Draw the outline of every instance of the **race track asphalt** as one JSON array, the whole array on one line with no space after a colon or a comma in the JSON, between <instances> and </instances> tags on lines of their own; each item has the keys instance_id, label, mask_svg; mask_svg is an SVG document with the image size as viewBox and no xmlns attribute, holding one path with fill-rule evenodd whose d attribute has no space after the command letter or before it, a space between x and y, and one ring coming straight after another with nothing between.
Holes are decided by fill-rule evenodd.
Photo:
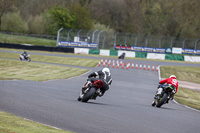
<instances>
[{"instance_id":1,"label":"race track asphalt","mask_svg":"<svg viewBox=\"0 0 200 133\"><path fill-rule=\"evenodd\" d=\"M80 133L199 133L200 129L199 122L200 124L200 112L189 109L170 101L169 104L164 105L160 108L152 107L151 104L159 81L157 72L153 71L130 69L129 70L123 69L111 68L113 82L110 89L105 94L103 97L98 97L97 100L91 100L87 103L78 102L77 99L82 86L86 81L88 73L70 79L41 82L20 80L8 81L0 81L0 110L11 113L15 115L62 129ZM143 62L141 63L160 65L175 65L200 66L199 64L177 63L146 61L138 61L138 63ZM96 67L91 69L92 72L100 69L103 67Z\"/></svg>"}]
</instances>

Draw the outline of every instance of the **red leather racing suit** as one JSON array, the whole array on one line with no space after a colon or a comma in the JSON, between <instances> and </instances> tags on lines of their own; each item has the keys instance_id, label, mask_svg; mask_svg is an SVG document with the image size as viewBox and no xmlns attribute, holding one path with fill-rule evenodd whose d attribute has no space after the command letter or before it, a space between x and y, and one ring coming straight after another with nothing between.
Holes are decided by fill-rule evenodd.
<instances>
[{"instance_id":1,"label":"red leather racing suit","mask_svg":"<svg viewBox=\"0 0 200 133\"><path fill-rule=\"evenodd\" d=\"M174 77L170 78L168 78L160 81L160 84L165 84L163 83L171 84L176 88L176 92L175 93L177 92L178 88L178 80Z\"/></svg>"}]
</instances>

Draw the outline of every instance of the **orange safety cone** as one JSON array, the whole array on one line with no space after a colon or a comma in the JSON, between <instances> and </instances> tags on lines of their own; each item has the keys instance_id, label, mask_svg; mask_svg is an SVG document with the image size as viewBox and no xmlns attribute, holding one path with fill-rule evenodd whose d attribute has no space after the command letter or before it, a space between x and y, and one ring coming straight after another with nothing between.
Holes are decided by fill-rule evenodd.
<instances>
[{"instance_id":1,"label":"orange safety cone","mask_svg":"<svg viewBox=\"0 0 200 133\"><path fill-rule=\"evenodd\" d=\"M121 59L120 61L120 65L121 67L123 63Z\"/></svg>"},{"instance_id":2,"label":"orange safety cone","mask_svg":"<svg viewBox=\"0 0 200 133\"><path fill-rule=\"evenodd\" d=\"M138 69L138 64L136 62L136 66L135 69Z\"/></svg>"},{"instance_id":3,"label":"orange safety cone","mask_svg":"<svg viewBox=\"0 0 200 133\"><path fill-rule=\"evenodd\" d=\"M101 66L101 62L100 60L98 66L100 67Z\"/></svg>"},{"instance_id":4,"label":"orange safety cone","mask_svg":"<svg viewBox=\"0 0 200 133\"><path fill-rule=\"evenodd\" d=\"M134 69L134 63L132 63L132 69Z\"/></svg>"},{"instance_id":5,"label":"orange safety cone","mask_svg":"<svg viewBox=\"0 0 200 133\"><path fill-rule=\"evenodd\" d=\"M101 59L101 64L103 64L103 59Z\"/></svg>"},{"instance_id":6,"label":"orange safety cone","mask_svg":"<svg viewBox=\"0 0 200 133\"><path fill-rule=\"evenodd\" d=\"M126 69L129 69L130 67L130 60L127 64Z\"/></svg>"},{"instance_id":7,"label":"orange safety cone","mask_svg":"<svg viewBox=\"0 0 200 133\"><path fill-rule=\"evenodd\" d=\"M139 69L142 69L142 64L140 64Z\"/></svg>"},{"instance_id":8,"label":"orange safety cone","mask_svg":"<svg viewBox=\"0 0 200 133\"><path fill-rule=\"evenodd\" d=\"M110 64L108 64L107 67L110 67Z\"/></svg>"},{"instance_id":9,"label":"orange safety cone","mask_svg":"<svg viewBox=\"0 0 200 133\"><path fill-rule=\"evenodd\" d=\"M105 64L107 64L107 59L105 59Z\"/></svg>"},{"instance_id":10,"label":"orange safety cone","mask_svg":"<svg viewBox=\"0 0 200 133\"><path fill-rule=\"evenodd\" d=\"M117 67L118 69L119 67L119 63L118 59L116 63Z\"/></svg>"},{"instance_id":11,"label":"orange safety cone","mask_svg":"<svg viewBox=\"0 0 200 133\"><path fill-rule=\"evenodd\" d=\"M124 69L124 63L122 63L122 67L120 68Z\"/></svg>"},{"instance_id":12,"label":"orange safety cone","mask_svg":"<svg viewBox=\"0 0 200 133\"><path fill-rule=\"evenodd\" d=\"M148 65L148 70L150 70L150 65Z\"/></svg>"},{"instance_id":13,"label":"orange safety cone","mask_svg":"<svg viewBox=\"0 0 200 133\"><path fill-rule=\"evenodd\" d=\"M156 71L158 71L159 66L157 64Z\"/></svg>"},{"instance_id":14,"label":"orange safety cone","mask_svg":"<svg viewBox=\"0 0 200 133\"><path fill-rule=\"evenodd\" d=\"M155 66L153 64L152 69L153 72L155 70Z\"/></svg>"},{"instance_id":15,"label":"orange safety cone","mask_svg":"<svg viewBox=\"0 0 200 133\"><path fill-rule=\"evenodd\" d=\"M143 69L144 70L146 70L146 64L144 64Z\"/></svg>"},{"instance_id":16,"label":"orange safety cone","mask_svg":"<svg viewBox=\"0 0 200 133\"><path fill-rule=\"evenodd\" d=\"M108 64L111 64L111 60L110 58Z\"/></svg>"},{"instance_id":17,"label":"orange safety cone","mask_svg":"<svg viewBox=\"0 0 200 133\"><path fill-rule=\"evenodd\" d=\"M115 60L113 60L112 68L115 68Z\"/></svg>"},{"instance_id":18,"label":"orange safety cone","mask_svg":"<svg viewBox=\"0 0 200 133\"><path fill-rule=\"evenodd\" d=\"M129 60L129 69L131 65L131 64Z\"/></svg>"},{"instance_id":19,"label":"orange safety cone","mask_svg":"<svg viewBox=\"0 0 200 133\"><path fill-rule=\"evenodd\" d=\"M105 60L103 63L103 67L105 67Z\"/></svg>"}]
</instances>

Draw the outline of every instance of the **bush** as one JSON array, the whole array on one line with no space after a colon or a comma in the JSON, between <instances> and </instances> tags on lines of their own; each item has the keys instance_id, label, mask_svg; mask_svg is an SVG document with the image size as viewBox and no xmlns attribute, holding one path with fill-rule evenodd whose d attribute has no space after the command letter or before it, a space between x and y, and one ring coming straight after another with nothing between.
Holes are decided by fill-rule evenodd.
<instances>
[{"instance_id":1,"label":"bush","mask_svg":"<svg viewBox=\"0 0 200 133\"><path fill-rule=\"evenodd\" d=\"M34 34L44 34L44 25L43 21L44 21L42 16L40 15L39 17L38 15L34 17L31 16L28 21L28 25L29 33Z\"/></svg>"},{"instance_id":2,"label":"bush","mask_svg":"<svg viewBox=\"0 0 200 133\"><path fill-rule=\"evenodd\" d=\"M74 5L70 7L70 12L72 17L73 15L75 18L74 24L73 26L77 29L86 29L88 30L93 28L93 20L91 18L91 14L90 16L89 10L85 9L87 8L82 7L79 5Z\"/></svg>"},{"instance_id":3,"label":"bush","mask_svg":"<svg viewBox=\"0 0 200 133\"><path fill-rule=\"evenodd\" d=\"M11 32L22 33L27 33L28 29L28 25L27 22L24 21L19 14L19 12L11 12L13 13L8 13L3 16L2 19L2 30L5 31Z\"/></svg>"}]
</instances>

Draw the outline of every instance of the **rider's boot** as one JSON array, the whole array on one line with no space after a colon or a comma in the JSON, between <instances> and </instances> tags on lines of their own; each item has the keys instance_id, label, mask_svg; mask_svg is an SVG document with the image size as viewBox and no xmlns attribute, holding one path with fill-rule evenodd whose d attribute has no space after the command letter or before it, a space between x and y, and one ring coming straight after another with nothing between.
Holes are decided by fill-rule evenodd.
<instances>
[{"instance_id":1,"label":"rider's boot","mask_svg":"<svg viewBox=\"0 0 200 133\"><path fill-rule=\"evenodd\" d=\"M102 95L102 93L100 89L96 89L98 90L96 92L99 94L97 95L101 97Z\"/></svg>"},{"instance_id":2,"label":"rider's boot","mask_svg":"<svg viewBox=\"0 0 200 133\"><path fill-rule=\"evenodd\" d=\"M157 96L161 95L161 94L163 90L163 88L158 88L158 89L155 95L154 99L156 99Z\"/></svg>"},{"instance_id":3,"label":"rider's boot","mask_svg":"<svg viewBox=\"0 0 200 133\"><path fill-rule=\"evenodd\" d=\"M152 102L152 106L155 106L156 105L155 100Z\"/></svg>"}]
</instances>

